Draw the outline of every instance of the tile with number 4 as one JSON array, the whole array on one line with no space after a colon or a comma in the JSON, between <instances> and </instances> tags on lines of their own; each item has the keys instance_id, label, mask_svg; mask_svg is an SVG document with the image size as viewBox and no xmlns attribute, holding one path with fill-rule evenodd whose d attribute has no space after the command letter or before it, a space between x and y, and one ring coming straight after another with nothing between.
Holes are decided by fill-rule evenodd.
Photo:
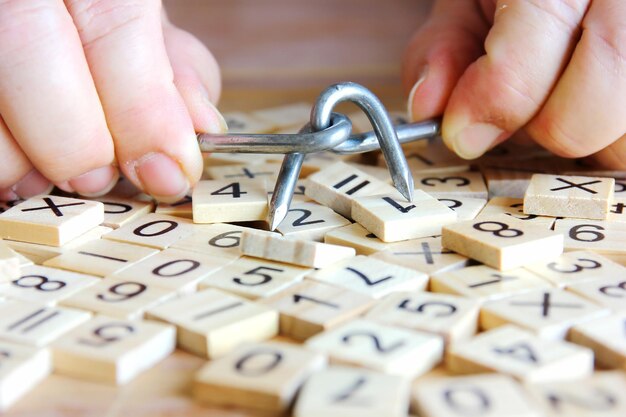
<instances>
[{"instance_id":1,"label":"tile with number 4","mask_svg":"<svg viewBox=\"0 0 626 417\"><path fill-rule=\"evenodd\" d=\"M263 220L267 217L268 203L267 185L265 180L204 180L199 182L194 189L192 197L194 223L211 223L234 222Z\"/></svg>"}]
</instances>

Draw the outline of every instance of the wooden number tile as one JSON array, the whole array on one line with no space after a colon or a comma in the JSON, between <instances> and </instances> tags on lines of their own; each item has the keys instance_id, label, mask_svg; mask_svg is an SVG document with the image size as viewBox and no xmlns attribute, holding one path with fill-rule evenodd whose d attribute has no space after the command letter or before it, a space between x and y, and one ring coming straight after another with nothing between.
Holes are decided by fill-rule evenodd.
<instances>
[{"instance_id":1,"label":"wooden number tile","mask_svg":"<svg viewBox=\"0 0 626 417\"><path fill-rule=\"evenodd\" d=\"M555 221L554 217L541 216L533 214L524 214L523 207L523 198L501 197L492 197L477 217L478 219L483 218L487 218L501 214L505 214L514 218L528 223L544 225L547 229L551 228Z\"/></svg>"},{"instance_id":2,"label":"wooden number tile","mask_svg":"<svg viewBox=\"0 0 626 417\"><path fill-rule=\"evenodd\" d=\"M41 382L45 378L50 374L52 366L50 353L48 349L37 349L4 341L0 341L0 412L4 412L19 399Z\"/></svg>"},{"instance_id":3,"label":"wooden number tile","mask_svg":"<svg viewBox=\"0 0 626 417\"><path fill-rule=\"evenodd\" d=\"M396 265L380 260L364 256L357 256L334 264L326 268L307 274L307 278L345 288L378 299L394 292L405 291L416 291L425 290L428 284L428 276L415 270Z\"/></svg>"},{"instance_id":4,"label":"wooden number tile","mask_svg":"<svg viewBox=\"0 0 626 417\"><path fill-rule=\"evenodd\" d=\"M218 257L225 260L234 260L240 257L240 246L241 236L244 230L248 230L249 228L233 225L220 223L208 225L195 225L192 234L173 243L169 248L192 252L196 252Z\"/></svg>"},{"instance_id":5,"label":"wooden number tile","mask_svg":"<svg viewBox=\"0 0 626 417\"><path fill-rule=\"evenodd\" d=\"M152 213L144 216L121 227L103 236L104 239L133 244L159 249L165 249L177 241L193 233L193 224L189 219Z\"/></svg>"},{"instance_id":6,"label":"wooden number tile","mask_svg":"<svg viewBox=\"0 0 626 417\"><path fill-rule=\"evenodd\" d=\"M426 147L413 147L405 152L410 170L414 175L419 174L432 174L455 173L469 171L471 163L459 157L453 152L449 150L441 140L431 141ZM384 159L378 162L383 163Z\"/></svg>"},{"instance_id":7,"label":"wooden number tile","mask_svg":"<svg viewBox=\"0 0 626 417\"><path fill-rule=\"evenodd\" d=\"M102 277L113 274L141 260L158 252L158 250L146 247L102 239L98 239L87 243L75 249L70 250L58 256L45 261L43 265Z\"/></svg>"},{"instance_id":8,"label":"wooden number tile","mask_svg":"<svg viewBox=\"0 0 626 417\"><path fill-rule=\"evenodd\" d=\"M426 273L431 276L436 273L464 267L468 264L469 258L455 253L443 247L440 237L430 237L391 244L384 250L374 254L371 257Z\"/></svg>"},{"instance_id":9,"label":"wooden number tile","mask_svg":"<svg viewBox=\"0 0 626 417\"><path fill-rule=\"evenodd\" d=\"M351 214L351 203L353 198L395 192L393 186L382 181L355 168L342 162L337 162L308 177L307 180L306 195L313 199L319 203L332 209L343 216L349 218Z\"/></svg>"},{"instance_id":10,"label":"wooden number tile","mask_svg":"<svg viewBox=\"0 0 626 417\"><path fill-rule=\"evenodd\" d=\"M121 320L104 316L97 316L72 330L52 344L54 370L57 373L77 378L122 385L127 383L143 371L149 369L172 353L175 347L175 327L166 324L150 322Z\"/></svg>"},{"instance_id":11,"label":"wooden number tile","mask_svg":"<svg viewBox=\"0 0 626 417\"><path fill-rule=\"evenodd\" d=\"M492 372L507 374L528 383L552 382L587 377L593 373L593 352L589 349L568 342L543 339L515 326L510 325L500 327L480 334L469 341L452 346L447 353L446 360L447 367L450 371L462 374Z\"/></svg>"},{"instance_id":12,"label":"wooden number tile","mask_svg":"<svg viewBox=\"0 0 626 417\"><path fill-rule=\"evenodd\" d=\"M50 307L19 301L10 300L0 303L0 340L8 341L36 347L44 347L60 336L90 318L91 314L87 312L73 309L58 307Z\"/></svg>"},{"instance_id":13,"label":"wooden number tile","mask_svg":"<svg viewBox=\"0 0 626 417\"><path fill-rule=\"evenodd\" d=\"M336 228L346 226L352 223L344 217L336 213L329 208L315 203L299 203L292 205L288 211L287 215L277 229L283 236L307 240L323 241L326 233Z\"/></svg>"},{"instance_id":14,"label":"wooden number tile","mask_svg":"<svg viewBox=\"0 0 626 417\"><path fill-rule=\"evenodd\" d=\"M296 186L292 198L292 204L295 204L312 202L314 200L310 199L305 193L306 191L307 179L301 179L296 182ZM271 200L273 194L273 190L268 190L268 196Z\"/></svg>"},{"instance_id":15,"label":"wooden number tile","mask_svg":"<svg viewBox=\"0 0 626 417\"><path fill-rule=\"evenodd\" d=\"M457 417L461 416L486 417L540 417L529 403L521 385L508 375L486 374L485 375L471 376L441 377L418 382L412 391L412 404L414 409L418 411L420 417Z\"/></svg>"},{"instance_id":16,"label":"wooden number tile","mask_svg":"<svg viewBox=\"0 0 626 417\"><path fill-rule=\"evenodd\" d=\"M413 201L409 203L396 191L392 193L355 198L352 202L352 218L385 242L394 242L437 235L441 234L441 227L457 221L457 213L435 198L420 190L415 190Z\"/></svg>"},{"instance_id":17,"label":"wooden number tile","mask_svg":"<svg viewBox=\"0 0 626 417\"><path fill-rule=\"evenodd\" d=\"M217 288L250 299L269 297L301 281L311 269L307 268L250 257L243 257L234 262L229 264L215 271L202 280L199 284L200 288Z\"/></svg>"},{"instance_id":18,"label":"wooden number tile","mask_svg":"<svg viewBox=\"0 0 626 417\"><path fill-rule=\"evenodd\" d=\"M353 257L356 253L353 248L316 242L293 239L287 238L277 234L250 229L244 231L241 238L240 250L242 254L255 257L307 267L322 268L345 259Z\"/></svg>"},{"instance_id":19,"label":"wooden number tile","mask_svg":"<svg viewBox=\"0 0 626 417\"><path fill-rule=\"evenodd\" d=\"M379 372L414 378L429 371L442 361L444 345L443 340L440 336L430 334L377 323L370 320L358 319L312 337L306 342L306 346L311 349L328 355L332 363L343 364L368 368Z\"/></svg>"},{"instance_id":20,"label":"wooden number tile","mask_svg":"<svg viewBox=\"0 0 626 417\"><path fill-rule=\"evenodd\" d=\"M271 156L267 154L241 153L212 153L209 155L203 157L204 165L205 168L214 166L235 165L241 166L242 165L248 165L264 163ZM202 179L210 179L209 175L203 172Z\"/></svg>"},{"instance_id":21,"label":"wooden number tile","mask_svg":"<svg viewBox=\"0 0 626 417\"><path fill-rule=\"evenodd\" d=\"M566 250L588 250L607 255L621 255L626 254L626 246L622 243L626 241L626 223L591 220L569 219L558 219L555 223L554 230L558 232L563 233L565 237L564 246Z\"/></svg>"},{"instance_id":22,"label":"wooden number tile","mask_svg":"<svg viewBox=\"0 0 626 417\"><path fill-rule=\"evenodd\" d=\"M255 180L265 180L272 183L276 181L281 165L274 163L266 163L264 164L241 165L209 166L205 168L205 173L213 180L221 180L229 182L254 179Z\"/></svg>"},{"instance_id":23,"label":"wooden number tile","mask_svg":"<svg viewBox=\"0 0 626 417\"><path fill-rule=\"evenodd\" d=\"M542 416L549 417L621 417L626 415L626 400L623 394L626 390L626 376L623 372L613 371L611 372L597 372L590 377L574 381L562 381L557 384L534 384L526 387L535 403L539 405Z\"/></svg>"},{"instance_id":24,"label":"wooden number tile","mask_svg":"<svg viewBox=\"0 0 626 417\"><path fill-rule=\"evenodd\" d=\"M611 222L626 222L626 197L621 197L619 198L615 197L612 204L611 209L608 215L607 220Z\"/></svg>"},{"instance_id":25,"label":"wooden number tile","mask_svg":"<svg viewBox=\"0 0 626 417\"><path fill-rule=\"evenodd\" d=\"M142 318L146 310L167 300L177 295L174 291L135 281L112 278L106 278L95 284L62 301L60 305L85 310L115 318L133 320Z\"/></svg>"},{"instance_id":26,"label":"wooden number tile","mask_svg":"<svg viewBox=\"0 0 626 417\"><path fill-rule=\"evenodd\" d=\"M153 211L154 205L152 202L140 201L132 199L108 196L96 199L104 205L104 218L103 225L111 228L116 229L132 221Z\"/></svg>"},{"instance_id":27,"label":"wooden number tile","mask_svg":"<svg viewBox=\"0 0 626 417\"><path fill-rule=\"evenodd\" d=\"M28 266L34 265L34 263L32 260L18 252L15 252L16 256L18 259L20 268L24 268Z\"/></svg>"},{"instance_id":28,"label":"wooden number tile","mask_svg":"<svg viewBox=\"0 0 626 417\"><path fill-rule=\"evenodd\" d=\"M312 174L317 172L332 165L337 162L341 162L345 157L328 151L323 152L306 154L304 160L300 176L303 178L306 178Z\"/></svg>"},{"instance_id":29,"label":"wooden number tile","mask_svg":"<svg viewBox=\"0 0 626 417\"><path fill-rule=\"evenodd\" d=\"M567 290L609 309L616 312L626 312L626 279L623 274L616 274L593 280L571 284L566 287Z\"/></svg>"},{"instance_id":30,"label":"wooden number tile","mask_svg":"<svg viewBox=\"0 0 626 417\"><path fill-rule=\"evenodd\" d=\"M280 106L263 109L252 112L251 115L257 119L262 120L274 126L279 129L295 126L299 128L309 122L311 109L312 105L304 102L299 102Z\"/></svg>"},{"instance_id":31,"label":"wooden number tile","mask_svg":"<svg viewBox=\"0 0 626 417\"><path fill-rule=\"evenodd\" d=\"M488 193L486 185L481 172L466 172L454 172L442 174L427 174L419 173L413 175L415 187L438 197L469 197L483 199L487 199Z\"/></svg>"},{"instance_id":32,"label":"wooden number tile","mask_svg":"<svg viewBox=\"0 0 626 417\"><path fill-rule=\"evenodd\" d=\"M381 416L390 417L404 417L408 415L410 388L408 380L404 377L383 374L365 369L334 366L316 373L307 381L298 397L294 411L294 417L377 417Z\"/></svg>"},{"instance_id":33,"label":"wooden number tile","mask_svg":"<svg viewBox=\"0 0 626 417\"><path fill-rule=\"evenodd\" d=\"M170 204L164 203L158 203L156 208L155 213L163 215L192 219L193 215L193 209L192 200L191 196L185 196L184 198L176 202Z\"/></svg>"},{"instance_id":34,"label":"wooden number tile","mask_svg":"<svg viewBox=\"0 0 626 417\"><path fill-rule=\"evenodd\" d=\"M30 302L43 305L54 306L59 302L88 287L97 283L99 279L93 276L42 266L34 265L23 268L21 275L10 283L0 284L0 294L9 298Z\"/></svg>"},{"instance_id":35,"label":"wooden number tile","mask_svg":"<svg viewBox=\"0 0 626 417\"><path fill-rule=\"evenodd\" d=\"M526 190L530 182L532 176L532 172L513 169L502 169L498 167L481 166L481 170L487 184L489 195L493 197L502 197L523 199Z\"/></svg>"},{"instance_id":36,"label":"wooden number tile","mask_svg":"<svg viewBox=\"0 0 626 417\"><path fill-rule=\"evenodd\" d=\"M531 225L505 215L498 215L454 224L443 227L442 240L443 246L463 255L467 256L499 270L508 270L520 267L535 262L556 257L563 252L563 236L538 225Z\"/></svg>"},{"instance_id":37,"label":"wooden number tile","mask_svg":"<svg viewBox=\"0 0 626 417\"><path fill-rule=\"evenodd\" d=\"M475 218L487 204L487 200L482 198L447 196L436 196L437 199L444 204L457 213L457 217L458 221L470 220Z\"/></svg>"},{"instance_id":38,"label":"wooden number tile","mask_svg":"<svg viewBox=\"0 0 626 417\"><path fill-rule=\"evenodd\" d=\"M276 310L215 289L207 289L169 301L152 308L147 314L148 318L170 323L176 326L178 346L195 354L203 357L214 358L226 354L242 343L267 340L277 335L279 328L279 316Z\"/></svg>"},{"instance_id":39,"label":"wooden number tile","mask_svg":"<svg viewBox=\"0 0 626 417\"><path fill-rule=\"evenodd\" d=\"M306 280L301 283L290 287L277 295L259 301L278 310L280 314L280 328L281 334L289 336L297 340L304 340L327 329L335 327L358 316L372 306L374 299L355 292L326 284Z\"/></svg>"},{"instance_id":40,"label":"wooden number tile","mask_svg":"<svg viewBox=\"0 0 626 417\"><path fill-rule=\"evenodd\" d=\"M383 250L390 246L392 244L383 242L372 233L357 223L355 223L342 227L333 229L327 232L324 237L324 242L330 244L351 247L355 249L357 254L362 255L370 255Z\"/></svg>"},{"instance_id":41,"label":"wooden number tile","mask_svg":"<svg viewBox=\"0 0 626 417\"><path fill-rule=\"evenodd\" d=\"M325 367L327 360L323 355L292 344L273 342L247 344L236 349L225 356L207 363L195 376L193 391L195 399L201 402L221 406L234 406L268 412L286 412L291 406L300 387L310 376L319 372Z\"/></svg>"},{"instance_id":42,"label":"wooden number tile","mask_svg":"<svg viewBox=\"0 0 626 417\"><path fill-rule=\"evenodd\" d=\"M569 330L575 324L610 314L608 310L570 292L559 289L547 289L518 294L501 299L486 302L481 309L480 323L483 329L490 329L510 323L531 331L543 338L558 340L564 338Z\"/></svg>"},{"instance_id":43,"label":"wooden number tile","mask_svg":"<svg viewBox=\"0 0 626 417\"><path fill-rule=\"evenodd\" d=\"M620 369L626 372L626 313L622 312L609 316L600 318L579 324L575 325L571 330L569 337L570 341L577 344L588 347L594 351L596 364L604 368Z\"/></svg>"},{"instance_id":44,"label":"wooden number tile","mask_svg":"<svg viewBox=\"0 0 626 417\"><path fill-rule=\"evenodd\" d=\"M33 197L11 208L0 215L0 237L7 239L54 246L61 246L102 223L104 218L104 206L99 202L46 195Z\"/></svg>"},{"instance_id":45,"label":"wooden number tile","mask_svg":"<svg viewBox=\"0 0 626 417\"><path fill-rule=\"evenodd\" d=\"M523 268L514 269L505 273L484 265L478 265L436 274L431 277L430 286L431 291L439 293L446 293L479 299L483 301L501 298L538 289L549 289L551 284L537 275Z\"/></svg>"},{"instance_id":46,"label":"wooden number tile","mask_svg":"<svg viewBox=\"0 0 626 417\"><path fill-rule=\"evenodd\" d=\"M17 278L21 275L21 261L17 252L16 252L7 245L6 242L0 240L0 282L5 282L13 280Z\"/></svg>"},{"instance_id":47,"label":"wooden number tile","mask_svg":"<svg viewBox=\"0 0 626 417\"><path fill-rule=\"evenodd\" d=\"M386 167L384 167L373 165L367 165L359 163L352 162L348 162L348 166L349 165L355 168L380 180L389 184L392 184L392 179L388 170Z\"/></svg>"},{"instance_id":48,"label":"wooden number tile","mask_svg":"<svg viewBox=\"0 0 626 417\"><path fill-rule=\"evenodd\" d=\"M626 268L612 261L601 255L588 251L574 251L565 253L553 260L528 265L524 267L559 287L568 286L574 284L605 277L622 275L626 274Z\"/></svg>"},{"instance_id":49,"label":"wooden number tile","mask_svg":"<svg viewBox=\"0 0 626 417\"><path fill-rule=\"evenodd\" d=\"M602 220L606 219L610 211L613 198L615 179L607 178L534 174L524 197L524 213L557 217L569 217Z\"/></svg>"},{"instance_id":50,"label":"wooden number tile","mask_svg":"<svg viewBox=\"0 0 626 417\"><path fill-rule=\"evenodd\" d=\"M443 336L447 344L455 343L468 338L475 334L478 328L479 305L478 301L456 296L422 292L392 294L384 299L368 312L365 317L380 323L433 333Z\"/></svg>"},{"instance_id":51,"label":"wooden number tile","mask_svg":"<svg viewBox=\"0 0 626 417\"><path fill-rule=\"evenodd\" d=\"M262 120L259 119L250 114L239 112L230 112L223 115L228 127L228 133L269 133L276 129L273 123Z\"/></svg>"},{"instance_id":52,"label":"wooden number tile","mask_svg":"<svg viewBox=\"0 0 626 417\"><path fill-rule=\"evenodd\" d=\"M198 223L210 223L233 222L265 220L267 215L268 203L267 185L265 180L252 179L240 180L226 179L228 180L209 180L201 181L195 186L192 197L193 211L193 222Z\"/></svg>"}]
</instances>

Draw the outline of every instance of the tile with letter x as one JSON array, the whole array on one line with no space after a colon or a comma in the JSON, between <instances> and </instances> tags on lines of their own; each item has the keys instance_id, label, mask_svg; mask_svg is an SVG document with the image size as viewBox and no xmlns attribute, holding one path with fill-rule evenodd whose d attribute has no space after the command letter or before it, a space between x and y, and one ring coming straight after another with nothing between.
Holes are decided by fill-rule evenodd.
<instances>
[{"instance_id":1,"label":"tile with letter x","mask_svg":"<svg viewBox=\"0 0 626 417\"><path fill-rule=\"evenodd\" d=\"M576 325L572 328L569 336L569 340L574 343L590 348L595 352L596 364L604 368L619 369L626 372L626 313L622 312L613 315L596 319Z\"/></svg>"},{"instance_id":2,"label":"tile with letter x","mask_svg":"<svg viewBox=\"0 0 626 417\"><path fill-rule=\"evenodd\" d=\"M170 246L175 242L193 233L193 223L189 219L152 213L142 217L123 226L105 235L104 239L150 247L158 249L164 249Z\"/></svg>"},{"instance_id":3,"label":"tile with letter x","mask_svg":"<svg viewBox=\"0 0 626 417\"><path fill-rule=\"evenodd\" d=\"M61 246L102 223L104 219L104 206L100 202L46 195L31 198L7 210L0 215L0 237L13 240L56 246Z\"/></svg>"},{"instance_id":4,"label":"tile with letter x","mask_svg":"<svg viewBox=\"0 0 626 417\"><path fill-rule=\"evenodd\" d=\"M261 411L278 413L287 411L304 381L324 368L327 362L324 355L310 351L296 345L276 342L245 344L224 356L208 363L196 374L193 387L194 397L201 402L222 406L234 406Z\"/></svg>"},{"instance_id":5,"label":"tile with letter x","mask_svg":"<svg viewBox=\"0 0 626 417\"><path fill-rule=\"evenodd\" d=\"M562 233L565 237L564 246L566 250L587 250L608 255L622 255L626 254L626 246L622 243L626 241L626 223L591 220L573 219L558 219L555 224L555 231Z\"/></svg>"},{"instance_id":6,"label":"tile with letter x","mask_svg":"<svg viewBox=\"0 0 626 417\"><path fill-rule=\"evenodd\" d=\"M173 352L176 338L174 327L166 324L143 321L132 321L116 319L104 316L96 316L66 334L52 344L54 372L78 378L114 384L125 384L143 371L150 368Z\"/></svg>"},{"instance_id":7,"label":"tile with letter x","mask_svg":"<svg viewBox=\"0 0 626 417\"><path fill-rule=\"evenodd\" d=\"M489 200L485 206L476 217L479 218L487 218L496 215L505 214L519 220L529 223L541 225L544 225L546 229L550 229L555 221L555 217L542 216L531 214L524 214L523 207L523 198L501 197L494 197Z\"/></svg>"},{"instance_id":8,"label":"tile with letter x","mask_svg":"<svg viewBox=\"0 0 626 417\"><path fill-rule=\"evenodd\" d=\"M416 188L438 197L466 197L487 199L488 193L486 185L481 172L473 172L465 171L463 172L450 172L434 174L429 174L417 173L413 175L414 183Z\"/></svg>"},{"instance_id":9,"label":"tile with letter x","mask_svg":"<svg viewBox=\"0 0 626 417\"><path fill-rule=\"evenodd\" d=\"M312 202L304 203L293 204L288 211L286 216L276 230L286 237L318 241L323 241L326 233L336 228L346 226L352 223L344 217L336 213L329 208Z\"/></svg>"},{"instance_id":10,"label":"tile with letter x","mask_svg":"<svg viewBox=\"0 0 626 417\"><path fill-rule=\"evenodd\" d=\"M369 370L349 367L333 366L325 370L316 373L306 382L299 395L293 413L294 417L377 417L381 416L390 417L403 417L407 415L409 406L409 381L404 377L383 374Z\"/></svg>"},{"instance_id":11,"label":"tile with letter x","mask_svg":"<svg viewBox=\"0 0 626 417\"><path fill-rule=\"evenodd\" d=\"M524 196L524 213L557 217L567 217L602 220L607 218L613 201L615 180L611 178L604 178L539 174L534 174Z\"/></svg>"},{"instance_id":12,"label":"tile with letter x","mask_svg":"<svg viewBox=\"0 0 626 417\"><path fill-rule=\"evenodd\" d=\"M213 180L240 181L238 180L259 179L274 183L280 170L281 164L269 163L267 164L237 165L207 166L205 169L205 173Z\"/></svg>"},{"instance_id":13,"label":"tile with letter x","mask_svg":"<svg viewBox=\"0 0 626 417\"><path fill-rule=\"evenodd\" d=\"M565 289L615 312L626 312L626 277L622 274L614 274L606 277L568 285Z\"/></svg>"},{"instance_id":14,"label":"tile with letter x","mask_svg":"<svg viewBox=\"0 0 626 417\"><path fill-rule=\"evenodd\" d=\"M194 223L211 223L234 222L265 220L268 208L267 184L265 180L253 179L242 180L238 179L229 179L225 180L202 180L195 187L192 195L193 219Z\"/></svg>"},{"instance_id":15,"label":"tile with letter x","mask_svg":"<svg viewBox=\"0 0 626 417\"><path fill-rule=\"evenodd\" d=\"M49 375L51 371L51 356L48 349L37 349L4 341L0 341L0 391L2 394L0 397L0 412L4 411Z\"/></svg>"},{"instance_id":16,"label":"tile with letter x","mask_svg":"<svg viewBox=\"0 0 626 417\"><path fill-rule=\"evenodd\" d=\"M393 244L383 242L362 226L356 223L350 225L333 229L327 232L324 237L324 242L330 244L345 246L354 248L359 255L370 255L383 250Z\"/></svg>"}]
</instances>

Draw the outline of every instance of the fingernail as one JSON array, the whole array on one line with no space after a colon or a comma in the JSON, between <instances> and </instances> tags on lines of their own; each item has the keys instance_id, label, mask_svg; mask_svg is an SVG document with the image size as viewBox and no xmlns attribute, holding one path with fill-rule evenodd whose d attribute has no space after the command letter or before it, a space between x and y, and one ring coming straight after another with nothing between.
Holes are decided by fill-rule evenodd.
<instances>
[{"instance_id":1,"label":"fingernail","mask_svg":"<svg viewBox=\"0 0 626 417\"><path fill-rule=\"evenodd\" d=\"M53 189L53 184L40 173L36 170L33 169L18 181L11 189L19 198L29 198L41 194L48 194Z\"/></svg>"},{"instance_id":2,"label":"fingernail","mask_svg":"<svg viewBox=\"0 0 626 417\"><path fill-rule=\"evenodd\" d=\"M417 91L422 84L425 80L428 74L428 66L424 66L420 73L420 75L418 79L412 88L409 94L407 105L408 112L407 110L409 120L413 122L417 119L414 115L414 98Z\"/></svg>"},{"instance_id":3,"label":"fingernail","mask_svg":"<svg viewBox=\"0 0 626 417\"><path fill-rule=\"evenodd\" d=\"M473 159L477 158L483 154L505 138L508 134L502 129L492 124L486 123L474 123L462 129L452 140L452 146L455 152L461 157L465 159Z\"/></svg>"},{"instance_id":4,"label":"fingernail","mask_svg":"<svg viewBox=\"0 0 626 417\"><path fill-rule=\"evenodd\" d=\"M144 191L151 195L158 200L163 202L170 203L178 201L186 195L190 187L189 182L178 163L168 156L162 153L149 153L135 162L135 171Z\"/></svg>"},{"instance_id":5,"label":"fingernail","mask_svg":"<svg viewBox=\"0 0 626 417\"><path fill-rule=\"evenodd\" d=\"M119 177L119 173L117 169L111 165L107 165L99 168L94 169L86 173L69 180L67 183L72 190L86 197L95 197L103 195L109 192L116 183Z\"/></svg>"},{"instance_id":6,"label":"fingernail","mask_svg":"<svg viewBox=\"0 0 626 417\"><path fill-rule=\"evenodd\" d=\"M228 127L227 123L225 119L213 103L209 100L208 94L204 97L203 104L205 107L205 111L203 112L200 129L203 131L199 133L207 133L222 134L228 132Z\"/></svg>"}]
</instances>

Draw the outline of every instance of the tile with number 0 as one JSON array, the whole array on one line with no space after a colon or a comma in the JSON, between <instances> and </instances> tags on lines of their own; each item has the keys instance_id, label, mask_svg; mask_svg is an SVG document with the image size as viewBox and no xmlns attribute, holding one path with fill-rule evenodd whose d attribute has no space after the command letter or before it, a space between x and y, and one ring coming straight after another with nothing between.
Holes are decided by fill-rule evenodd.
<instances>
[{"instance_id":1,"label":"tile with number 0","mask_svg":"<svg viewBox=\"0 0 626 417\"><path fill-rule=\"evenodd\" d=\"M351 247L355 249L357 254L362 255L370 255L383 250L393 244L389 243L386 243L382 241L362 226L357 223L354 223L349 225L327 231L324 237L324 243L343 246Z\"/></svg>"},{"instance_id":2,"label":"tile with number 0","mask_svg":"<svg viewBox=\"0 0 626 417\"><path fill-rule=\"evenodd\" d=\"M487 199L488 193L486 185L481 172L462 171L464 172L448 172L444 174L426 174L418 173L413 175L415 188L422 190L430 194L435 194L439 197L470 197L474 198Z\"/></svg>"},{"instance_id":3,"label":"tile with number 0","mask_svg":"<svg viewBox=\"0 0 626 417\"><path fill-rule=\"evenodd\" d=\"M433 195L437 200L441 202L457 213L457 217L458 221L470 220L475 218L487 204L487 200L483 198L463 197L438 195L435 193Z\"/></svg>"},{"instance_id":4,"label":"tile with number 0","mask_svg":"<svg viewBox=\"0 0 626 417\"><path fill-rule=\"evenodd\" d=\"M195 186L192 197L193 211L193 222L198 223L212 223L233 222L265 220L268 209L268 203L267 184L265 180L205 180L201 181Z\"/></svg>"},{"instance_id":5,"label":"tile with number 0","mask_svg":"<svg viewBox=\"0 0 626 417\"><path fill-rule=\"evenodd\" d=\"M164 249L170 246L175 242L193 233L193 224L189 219L152 213L144 216L121 227L105 235L104 239L144 246L159 249Z\"/></svg>"},{"instance_id":6,"label":"tile with number 0","mask_svg":"<svg viewBox=\"0 0 626 417\"><path fill-rule=\"evenodd\" d=\"M558 219L555 224L554 230L564 234L565 238L564 245L566 250L590 250L605 255L621 255L626 254L626 246L622 243L626 241L626 223L591 220L573 219Z\"/></svg>"},{"instance_id":7,"label":"tile with number 0","mask_svg":"<svg viewBox=\"0 0 626 417\"><path fill-rule=\"evenodd\" d=\"M45 378L50 374L52 366L50 351L47 349L37 349L4 341L0 341L0 412L4 412L19 399L41 382Z\"/></svg>"},{"instance_id":8,"label":"tile with number 0","mask_svg":"<svg viewBox=\"0 0 626 417\"><path fill-rule=\"evenodd\" d=\"M276 230L286 237L318 241L323 241L326 233L336 228L346 226L352 223L344 217L336 213L329 208L315 203L298 203L291 206L286 216Z\"/></svg>"},{"instance_id":9,"label":"tile with number 0","mask_svg":"<svg viewBox=\"0 0 626 417\"><path fill-rule=\"evenodd\" d=\"M616 314L582 323L576 325L572 328L569 336L569 340L574 343L591 348L595 353L596 364L603 368L618 369L626 372L626 313L622 312Z\"/></svg>"},{"instance_id":10,"label":"tile with number 0","mask_svg":"<svg viewBox=\"0 0 626 417\"><path fill-rule=\"evenodd\" d=\"M609 309L615 312L626 312L626 278L621 274L609 275L605 277L583 282L570 284L565 289L574 293L599 305Z\"/></svg>"},{"instance_id":11,"label":"tile with number 0","mask_svg":"<svg viewBox=\"0 0 626 417\"><path fill-rule=\"evenodd\" d=\"M551 228L555 221L555 217L542 216L531 214L524 214L523 207L523 199L519 198L505 197L500 196L491 198L477 216L477 218L487 218L501 214L505 214L514 218L528 223L544 225L547 229Z\"/></svg>"}]
</instances>

